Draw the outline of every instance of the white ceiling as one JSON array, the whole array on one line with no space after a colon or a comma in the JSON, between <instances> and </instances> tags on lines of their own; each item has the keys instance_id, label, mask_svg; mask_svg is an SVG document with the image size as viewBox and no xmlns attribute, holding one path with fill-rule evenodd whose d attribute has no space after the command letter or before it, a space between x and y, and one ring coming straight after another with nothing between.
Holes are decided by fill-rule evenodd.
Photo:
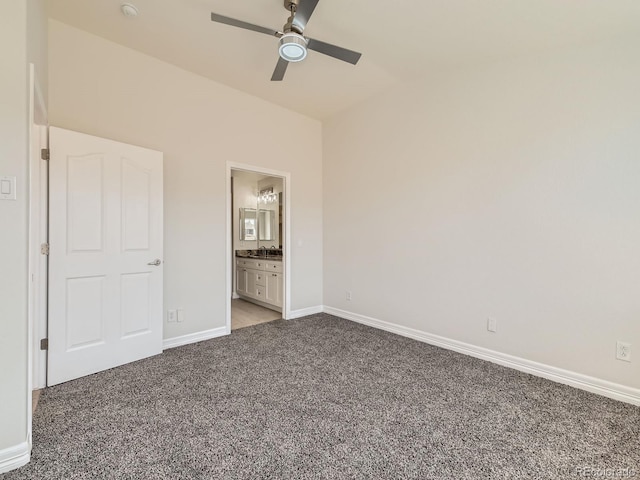
<instances>
[{"instance_id":1,"label":"white ceiling","mask_svg":"<svg viewBox=\"0 0 640 480\"><path fill-rule=\"evenodd\" d=\"M214 12L280 31L288 15L281 0L128 0L139 8L138 18L125 18L120 11L120 0L48 0L48 6L51 17L219 82L312 117L323 119L399 82L451 69L457 69L512 57L594 42L612 37L638 35L640 27L640 0L408 0L403 2L375 0L320 0L305 32L308 36L361 52L363 56L358 65L354 66L314 52L299 64L290 64L283 82L271 82L270 78L277 60L277 38L211 22L209 13Z\"/></svg>"}]
</instances>

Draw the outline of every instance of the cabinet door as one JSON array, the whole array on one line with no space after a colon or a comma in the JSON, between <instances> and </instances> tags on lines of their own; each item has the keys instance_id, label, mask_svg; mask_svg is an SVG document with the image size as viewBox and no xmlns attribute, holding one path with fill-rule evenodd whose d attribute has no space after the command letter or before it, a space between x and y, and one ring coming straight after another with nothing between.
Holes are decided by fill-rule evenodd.
<instances>
[{"instance_id":1,"label":"cabinet door","mask_svg":"<svg viewBox=\"0 0 640 480\"><path fill-rule=\"evenodd\" d=\"M240 295L246 295L247 291L247 269L239 266L236 270L236 293Z\"/></svg>"},{"instance_id":2,"label":"cabinet door","mask_svg":"<svg viewBox=\"0 0 640 480\"><path fill-rule=\"evenodd\" d=\"M257 287L256 282L257 278L257 274L261 273L261 272L249 269L246 269L246 295L255 298L257 295Z\"/></svg>"},{"instance_id":3,"label":"cabinet door","mask_svg":"<svg viewBox=\"0 0 640 480\"><path fill-rule=\"evenodd\" d=\"M266 291L265 300L269 303L281 307L283 302L283 295L282 274L276 273L266 272Z\"/></svg>"}]
</instances>

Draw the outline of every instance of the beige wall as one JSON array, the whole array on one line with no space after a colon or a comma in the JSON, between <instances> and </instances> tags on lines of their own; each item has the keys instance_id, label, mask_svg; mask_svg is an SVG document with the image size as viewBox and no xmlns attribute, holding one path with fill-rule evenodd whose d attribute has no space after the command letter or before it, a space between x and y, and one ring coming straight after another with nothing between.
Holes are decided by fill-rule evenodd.
<instances>
[{"instance_id":1,"label":"beige wall","mask_svg":"<svg viewBox=\"0 0 640 480\"><path fill-rule=\"evenodd\" d=\"M27 27L27 61L36 65L35 72L38 83L46 106L48 97L48 19L45 4L45 0L27 0L27 14L28 18Z\"/></svg>"},{"instance_id":2,"label":"beige wall","mask_svg":"<svg viewBox=\"0 0 640 480\"><path fill-rule=\"evenodd\" d=\"M28 63L35 62L36 72L46 72L46 26L43 3L38 0L30 0L26 2L4 2L0 23L0 47L2 62L0 81L0 176L16 176L18 198L14 201L0 201L0 218L2 222L2 231L0 237L0 321L2 332L0 340L0 458L3 450L17 446L27 441L27 416L30 406L30 396L28 392L28 329L27 306L28 284L28 177L29 84ZM40 78L42 91L46 98L46 75Z\"/></svg>"},{"instance_id":3,"label":"beige wall","mask_svg":"<svg viewBox=\"0 0 640 480\"><path fill-rule=\"evenodd\" d=\"M165 323L164 338L170 338L225 325L226 251L226 161L232 161L292 173L292 238L304 246L292 250L292 310L322 304L322 258L321 124L316 121L58 22L50 20L50 121L52 125L164 151L165 233L165 309L184 308L185 323Z\"/></svg>"},{"instance_id":4,"label":"beige wall","mask_svg":"<svg viewBox=\"0 0 640 480\"><path fill-rule=\"evenodd\" d=\"M640 158L640 65L638 38L622 42L515 61L405 85L345 112L324 124L324 301L326 305L633 387L640 388ZM631 342L636 350L632 364L615 360L616 340ZM487 333L486 320L490 315L498 320L498 333ZM352 291L352 301L345 301L346 290Z\"/></svg>"},{"instance_id":5,"label":"beige wall","mask_svg":"<svg viewBox=\"0 0 640 480\"><path fill-rule=\"evenodd\" d=\"M27 440L27 411L25 407L27 400L27 225L28 199L24 193L28 185L27 140L28 108L28 74L26 56L26 2L6 2L0 21L0 49L2 53L2 74L0 78L0 106L0 130L2 137L0 144L1 175L16 176L18 197L16 201L0 201L0 217L3 223L1 236L0 263L3 273L0 277L0 290L2 297L0 304L0 320L2 324L2 334L0 338L0 361L3 366L0 373L0 450L16 445Z\"/></svg>"}]
</instances>

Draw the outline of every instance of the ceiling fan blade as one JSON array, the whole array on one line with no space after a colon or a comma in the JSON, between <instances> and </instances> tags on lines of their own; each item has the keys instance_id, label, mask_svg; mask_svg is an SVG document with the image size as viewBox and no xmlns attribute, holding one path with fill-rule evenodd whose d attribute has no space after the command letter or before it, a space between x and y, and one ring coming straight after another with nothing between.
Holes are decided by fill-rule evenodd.
<instances>
[{"instance_id":1,"label":"ceiling fan blade","mask_svg":"<svg viewBox=\"0 0 640 480\"><path fill-rule=\"evenodd\" d=\"M357 64L362 54L357 52L324 42L309 38L307 48L355 65Z\"/></svg>"},{"instance_id":2,"label":"ceiling fan blade","mask_svg":"<svg viewBox=\"0 0 640 480\"><path fill-rule=\"evenodd\" d=\"M217 14L211 12L211 20L215 22L237 27L257 32L266 34L272 36L280 36L281 33L272 29L267 28L256 25L239 20Z\"/></svg>"},{"instance_id":3,"label":"ceiling fan blade","mask_svg":"<svg viewBox=\"0 0 640 480\"><path fill-rule=\"evenodd\" d=\"M288 66L289 62L281 57L279 59L272 76L270 81L282 81Z\"/></svg>"},{"instance_id":4,"label":"ceiling fan blade","mask_svg":"<svg viewBox=\"0 0 640 480\"><path fill-rule=\"evenodd\" d=\"M304 31L309 20L314 11L319 0L300 0L300 4L297 9L295 13L294 18L292 23L296 26L300 28L301 31Z\"/></svg>"}]
</instances>

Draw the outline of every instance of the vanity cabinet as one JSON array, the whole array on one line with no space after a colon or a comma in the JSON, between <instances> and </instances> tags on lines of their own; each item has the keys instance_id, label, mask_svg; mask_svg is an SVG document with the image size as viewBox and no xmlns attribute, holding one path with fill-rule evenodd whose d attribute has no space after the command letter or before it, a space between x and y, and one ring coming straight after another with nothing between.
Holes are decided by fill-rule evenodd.
<instances>
[{"instance_id":1,"label":"vanity cabinet","mask_svg":"<svg viewBox=\"0 0 640 480\"><path fill-rule=\"evenodd\" d=\"M236 293L247 300L256 300L265 306L272 307L279 307L275 310L281 311L283 303L283 270L281 261L238 258L236 260Z\"/></svg>"}]
</instances>

